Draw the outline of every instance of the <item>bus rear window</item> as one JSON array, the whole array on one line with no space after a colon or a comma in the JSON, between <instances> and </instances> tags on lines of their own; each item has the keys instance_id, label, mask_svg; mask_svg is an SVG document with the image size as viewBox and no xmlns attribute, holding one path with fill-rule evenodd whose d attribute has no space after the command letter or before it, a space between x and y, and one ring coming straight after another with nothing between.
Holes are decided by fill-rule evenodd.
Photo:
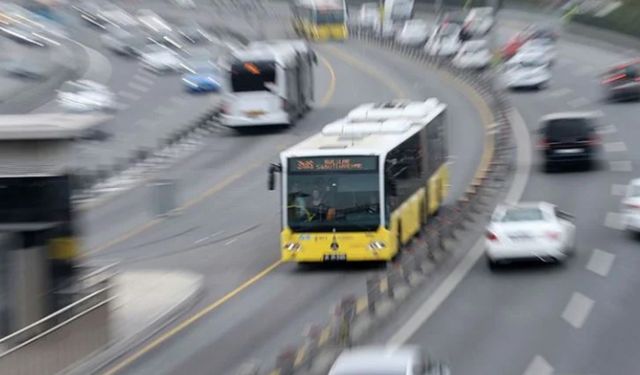
<instances>
[{"instance_id":1,"label":"bus rear window","mask_svg":"<svg viewBox=\"0 0 640 375\"><path fill-rule=\"evenodd\" d=\"M265 87L265 83L273 83L275 80L275 62L236 62L231 67L231 85L233 92L267 91L268 89Z\"/></svg>"}]
</instances>

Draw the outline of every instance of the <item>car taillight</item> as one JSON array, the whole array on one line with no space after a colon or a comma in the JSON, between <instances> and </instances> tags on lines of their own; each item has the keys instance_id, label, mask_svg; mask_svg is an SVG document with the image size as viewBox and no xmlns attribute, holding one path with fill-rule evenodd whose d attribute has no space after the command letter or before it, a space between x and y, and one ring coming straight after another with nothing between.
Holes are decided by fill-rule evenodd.
<instances>
[{"instance_id":1,"label":"car taillight","mask_svg":"<svg viewBox=\"0 0 640 375\"><path fill-rule=\"evenodd\" d=\"M538 143L538 145L539 149L543 150L547 150L549 147L549 142L547 138L541 138Z\"/></svg>"},{"instance_id":2,"label":"car taillight","mask_svg":"<svg viewBox=\"0 0 640 375\"><path fill-rule=\"evenodd\" d=\"M600 136L596 134L592 134L589 138L587 142L588 144L592 146L599 145L601 142Z\"/></svg>"},{"instance_id":3,"label":"car taillight","mask_svg":"<svg viewBox=\"0 0 640 375\"><path fill-rule=\"evenodd\" d=\"M617 74L603 79L602 83L605 84L606 84L617 81L623 79L627 77L626 74Z\"/></svg>"},{"instance_id":4,"label":"car taillight","mask_svg":"<svg viewBox=\"0 0 640 375\"><path fill-rule=\"evenodd\" d=\"M551 232L546 232L546 237L551 240L556 241L560 239L560 234L559 232L549 231Z\"/></svg>"},{"instance_id":5,"label":"car taillight","mask_svg":"<svg viewBox=\"0 0 640 375\"><path fill-rule=\"evenodd\" d=\"M486 234L486 239L490 241L497 241L498 239L495 233L491 232L492 231L487 231Z\"/></svg>"}]
</instances>

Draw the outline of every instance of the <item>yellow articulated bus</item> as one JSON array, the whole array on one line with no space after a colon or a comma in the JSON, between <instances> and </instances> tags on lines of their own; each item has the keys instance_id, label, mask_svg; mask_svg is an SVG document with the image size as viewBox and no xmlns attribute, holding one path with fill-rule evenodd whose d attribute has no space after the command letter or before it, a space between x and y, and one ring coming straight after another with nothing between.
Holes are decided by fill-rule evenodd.
<instances>
[{"instance_id":1,"label":"yellow articulated bus","mask_svg":"<svg viewBox=\"0 0 640 375\"><path fill-rule=\"evenodd\" d=\"M447 147L446 105L433 97L424 101L398 101L364 104L351 111L346 117L325 126L321 132L282 152L280 156L280 163L271 165L269 172L269 189L275 189L276 172L280 172L282 211L281 254L283 261L308 262L347 261L390 261L420 230L430 215L434 215L448 194L449 182Z\"/></svg>"},{"instance_id":2,"label":"yellow articulated bus","mask_svg":"<svg viewBox=\"0 0 640 375\"><path fill-rule=\"evenodd\" d=\"M347 8L344 0L294 0L292 7L292 26L297 35L308 39L317 41L336 40L344 40L348 37L347 18Z\"/></svg>"}]
</instances>

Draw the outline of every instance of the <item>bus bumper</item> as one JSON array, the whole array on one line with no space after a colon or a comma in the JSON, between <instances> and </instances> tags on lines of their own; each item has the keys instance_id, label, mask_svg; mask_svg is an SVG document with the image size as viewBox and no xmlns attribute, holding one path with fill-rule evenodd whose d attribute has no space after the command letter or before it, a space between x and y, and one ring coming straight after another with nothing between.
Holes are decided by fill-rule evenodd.
<instances>
[{"instance_id":1,"label":"bus bumper","mask_svg":"<svg viewBox=\"0 0 640 375\"><path fill-rule=\"evenodd\" d=\"M284 125L290 125L290 120L288 115L285 111L281 113L272 113L261 115L257 117L250 117L221 114L220 117L220 121L221 125L229 127L244 127L261 126Z\"/></svg>"},{"instance_id":2,"label":"bus bumper","mask_svg":"<svg viewBox=\"0 0 640 375\"><path fill-rule=\"evenodd\" d=\"M327 252L323 253L312 251L297 251L282 250L281 255L281 260L284 262L311 263L352 262L383 261L388 261L392 259L396 252L389 249L383 249L378 251L371 251L367 250L340 252Z\"/></svg>"}]
</instances>

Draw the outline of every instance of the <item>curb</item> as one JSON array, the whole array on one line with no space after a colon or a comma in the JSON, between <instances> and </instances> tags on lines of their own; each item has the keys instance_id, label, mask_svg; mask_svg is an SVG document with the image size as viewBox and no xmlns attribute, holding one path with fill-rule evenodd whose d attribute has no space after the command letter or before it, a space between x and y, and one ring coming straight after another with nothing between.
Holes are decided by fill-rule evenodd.
<instances>
[{"instance_id":1,"label":"curb","mask_svg":"<svg viewBox=\"0 0 640 375\"><path fill-rule=\"evenodd\" d=\"M73 365L62 373L66 375L89 375L101 373L110 365L115 361L123 357L134 348L140 345L154 336L188 312L200 300L204 293L204 285L202 276L198 276L199 280L198 285L191 294L186 296L172 308L135 334L128 338L120 341L111 342L94 354L79 362Z\"/></svg>"}]
</instances>

